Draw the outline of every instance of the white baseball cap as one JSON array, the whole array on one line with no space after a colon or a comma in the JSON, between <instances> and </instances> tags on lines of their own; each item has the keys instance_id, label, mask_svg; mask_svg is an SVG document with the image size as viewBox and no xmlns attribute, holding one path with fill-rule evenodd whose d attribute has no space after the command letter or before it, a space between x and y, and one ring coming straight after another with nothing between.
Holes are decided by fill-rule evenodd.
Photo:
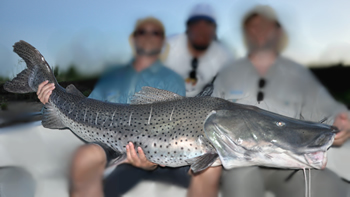
<instances>
[{"instance_id":1,"label":"white baseball cap","mask_svg":"<svg viewBox=\"0 0 350 197\"><path fill-rule=\"evenodd\" d=\"M256 6L244 15L242 21L242 28L244 36L244 40L245 44L247 43L247 39L245 34L244 33L244 26L246 21L252 16L256 14L264 17L272 21L275 21L280 27L282 31L281 39L279 43L278 50L280 52L281 52L285 49L288 44L288 36L285 30L280 22L276 13L273 8L267 5L256 5Z\"/></svg>"},{"instance_id":2,"label":"white baseball cap","mask_svg":"<svg viewBox=\"0 0 350 197\"><path fill-rule=\"evenodd\" d=\"M206 20L211 22L215 24L216 24L216 16L213 7L208 4L207 4L201 3L203 4L198 4L193 7L189 15L187 22L187 24L194 21L199 20Z\"/></svg>"}]
</instances>

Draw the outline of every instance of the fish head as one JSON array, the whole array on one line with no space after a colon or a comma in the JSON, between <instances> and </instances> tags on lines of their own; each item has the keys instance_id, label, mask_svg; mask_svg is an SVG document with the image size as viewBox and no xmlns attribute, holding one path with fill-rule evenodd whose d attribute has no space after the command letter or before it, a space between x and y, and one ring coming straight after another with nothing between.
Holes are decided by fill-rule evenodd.
<instances>
[{"instance_id":1,"label":"fish head","mask_svg":"<svg viewBox=\"0 0 350 197\"><path fill-rule=\"evenodd\" d=\"M294 169L305 168L314 168L321 169L325 168L327 160L327 150L332 144L337 130L335 127L323 124L295 119L287 117L252 106L240 105L236 105L238 106L228 110L220 110L211 115L209 115L205 123L205 133L219 153L223 161L222 162L225 168L225 161L228 168L241 166L258 165L273 167Z\"/></svg>"}]
</instances>

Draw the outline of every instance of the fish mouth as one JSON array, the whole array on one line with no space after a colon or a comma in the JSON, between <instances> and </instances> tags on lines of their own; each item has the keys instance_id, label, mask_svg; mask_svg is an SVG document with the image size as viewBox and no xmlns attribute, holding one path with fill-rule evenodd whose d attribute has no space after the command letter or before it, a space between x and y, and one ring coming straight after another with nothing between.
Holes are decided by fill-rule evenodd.
<instances>
[{"instance_id":1,"label":"fish mouth","mask_svg":"<svg viewBox=\"0 0 350 197\"><path fill-rule=\"evenodd\" d=\"M304 157L306 161L311 167L319 169L324 169L326 167L327 161L327 152L325 151L317 151L319 152L315 152L304 154Z\"/></svg>"},{"instance_id":2,"label":"fish mouth","mask_svg":"<svg viewBox=\"0 0 350 197\"><path fill-rule=\"evenodd\" d=\"M326 167L327 161L327 152L325 151L318 151L314 152L308 153L297 155L299 154L288 153L287 155L295 161L292 161L294 167L298 169L308 168L323 169Z\"/></svg>"},{"instance_id":3,"label":"fish mouth","mask_svg":"<svg viewBox=\"0 0 350 197\"><path fill-rule=\"evenodd\" d=\"M326 143L316 151L314 151L306 153L303 154L303 158L301 159L300 157L300 159L305 161L305 164L309 165L310 167L318 169L322 169L326 168L327 162L327 151L331 146L333 143L335 136L334 132L333 135L329 136L328 136L327 140L328 142Z\"/></svg>"}]
</instances>

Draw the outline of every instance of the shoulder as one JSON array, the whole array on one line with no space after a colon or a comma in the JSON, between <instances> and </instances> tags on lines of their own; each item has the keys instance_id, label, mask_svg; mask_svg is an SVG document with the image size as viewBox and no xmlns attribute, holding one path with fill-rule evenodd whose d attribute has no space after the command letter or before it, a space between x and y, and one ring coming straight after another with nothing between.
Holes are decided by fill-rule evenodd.
<instances>
[{"instance_id":1,"label":"shoulder","mask_svg":"<svg viewBox=\"0 0 350 197\"><path fill-rule=\"evenodd\" d=\"M290 58L283 57L279 57L279 59L280 65L284 72L286 74L291 76L302 80L305 82L305 80L308 81L318 81L314 74L311 71L307 66L301 64L289 59Z\"/></svg>"},{"instance_id":2,"label":"shoulder","mask_svg":"<svg viewBox=\"0 0 350 197\"><path fill-rule=\"evenodd\" d=\"M100 79L104 79L103 78L111 76L125 72L129 65L127 64L118 64L116 65L111 65L107 66L107 67L102 74L100 78Z\"/></svg>"}]
</instances>

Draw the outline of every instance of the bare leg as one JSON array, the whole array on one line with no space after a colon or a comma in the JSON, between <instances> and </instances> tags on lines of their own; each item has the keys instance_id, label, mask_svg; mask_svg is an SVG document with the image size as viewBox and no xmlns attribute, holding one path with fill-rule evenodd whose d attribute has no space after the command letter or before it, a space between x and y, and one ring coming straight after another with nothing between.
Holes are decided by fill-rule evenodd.
<instances>
[{"instance_id":1,"label":"bare leg","mask_svg":"<svg viewBox=\"0 0 350 197\"><path fill-rule=\"evenodd\" d=\"M106 163L106 156L104 151L99 145L93 144L89 144L80 147L77 151L73 159L71 171L71 186L70 197L103 197L103 184L102 186L103 174Z\"/></svg>"},{"instance_id":2,"label":"bare leg","mask_svg":"<svg viewBox=\"0 0 350 197\"><path fill-rule=\"evenodd\" d=\"M219 184L222 168L221 166L216 166L218 167L211 167L200 173L192 176L191 182L187 194L188 197L199 197L197 196L206 197L216 197L218 196Z\"/></svg>"}]
</instances>

